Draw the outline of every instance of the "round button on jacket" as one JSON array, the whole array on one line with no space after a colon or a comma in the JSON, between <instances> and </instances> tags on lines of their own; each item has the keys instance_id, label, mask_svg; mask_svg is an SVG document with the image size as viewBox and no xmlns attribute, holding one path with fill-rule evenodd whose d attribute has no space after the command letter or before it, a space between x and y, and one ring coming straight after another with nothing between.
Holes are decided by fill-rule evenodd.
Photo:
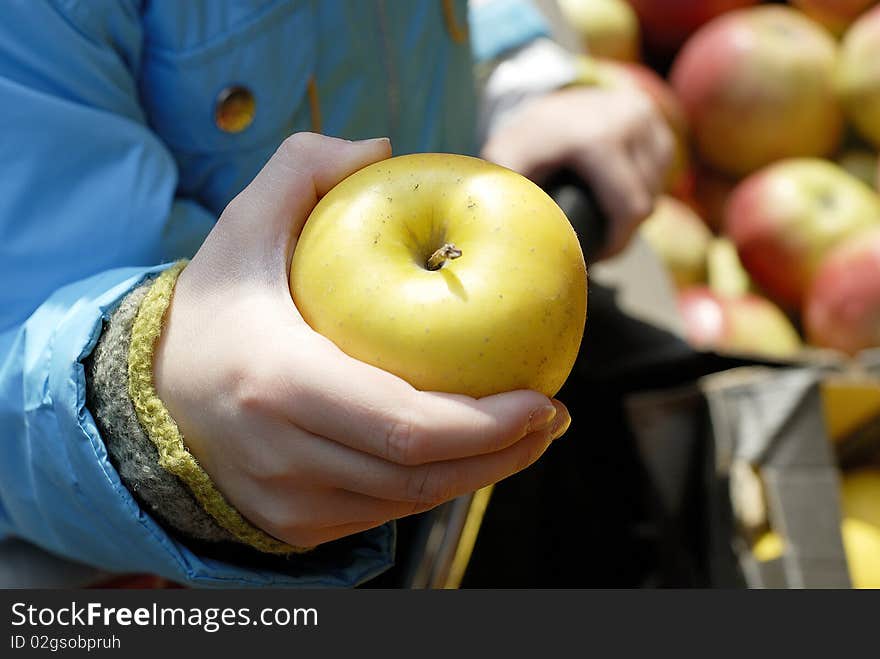
<instances>
[{"instance_id":1,"label":"round button on jacket","mask_svg":"<svg viewBox=\"0 0 880 659\"><path fill-rule=\"evenodd\" d=\"M254 119L256 108L254 96L248 88L240 85L225 87L218 96L215 105L215 123L220 130L229 133L240 133L250 126Z\"/></svg>"}]
</instances>

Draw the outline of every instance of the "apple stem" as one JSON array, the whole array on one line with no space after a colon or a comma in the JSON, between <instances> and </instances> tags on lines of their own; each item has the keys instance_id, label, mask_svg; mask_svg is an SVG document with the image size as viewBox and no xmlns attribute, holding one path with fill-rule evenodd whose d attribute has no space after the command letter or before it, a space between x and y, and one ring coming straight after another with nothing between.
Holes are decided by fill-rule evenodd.
<instances>
[{"instance_id":1,"label":"apple stem","mask_svg":"<svg viewBox=\"0 0 880 659\"><path fill-rule=\"evenodd\" d=\"M435 271L440 269L448 260L452 260L458 258L462 255L462 251L451 243L446 243L434 252L427 261L426 266L429 271Z\"/></svg>"}]
</instances>

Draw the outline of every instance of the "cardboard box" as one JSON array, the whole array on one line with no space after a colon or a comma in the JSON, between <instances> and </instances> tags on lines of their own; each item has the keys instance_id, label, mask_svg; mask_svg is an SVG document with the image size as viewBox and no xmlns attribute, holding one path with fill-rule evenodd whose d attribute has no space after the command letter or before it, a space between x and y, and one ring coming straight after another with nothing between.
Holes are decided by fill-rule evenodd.
<instances>
[{"instance_id":1,"label":"cardboard box","mask_svg":"<svg viewBox=\"0 0 880 659\"><path fill-rule=\"evenodd\" d=\"M661 526L666 529L667 545L677 561L687 563L715 587L786 588L849 588L851 584L841 533L840 479L841 465L855 467L876 458L880 444L880 383L866 363L840 364L830 369L828 364L778 367L744 367L708 375L681 389L634 393L627 400L628 414L641 457L659 495ZM777 557L761 561L754 553L755 544L771 533L781 542ZM686 497L703 497L703 506L695 506Z\"/></svg>"}]
</instances>

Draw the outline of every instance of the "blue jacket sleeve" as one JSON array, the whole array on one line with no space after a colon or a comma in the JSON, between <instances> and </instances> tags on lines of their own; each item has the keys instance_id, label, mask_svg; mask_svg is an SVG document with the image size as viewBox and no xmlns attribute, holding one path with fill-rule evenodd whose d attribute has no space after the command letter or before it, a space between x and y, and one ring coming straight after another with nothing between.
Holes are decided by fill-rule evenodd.
<instances>
[{"instance_id":1,"label":"blue jacket sleeve","mask_svg":"<svg viewBox=\"0 0 880 659\"><path fill-rule=\"evenodd\" d=\"M172 537L136 504L107 458L104 443L86 406L83 358L91 352L106 319L121 299L150 273L181 256L191 256L213 223L213 216L195 201L176 197L177 171L173 157L149 129L139 104L136 77L142 40L139 5L135 0L16 2L4 7L0 30L0 123L0 161L5 163L0 183L0 359L0 536L20 537L51 552L112 571L154 573L182 583L205 585L351 586L379 572L390 563L393 529L384 526L332 551L288 560L282 567L244 567L202 557Z\"/></svg>"},{"instance_id":2,"label":"blue jacket sleeve","mask_svg":"<svg viewBox=\"0 0 880 659\"><path fill-rule=\"evenodd\" d=\"M514 48L524 45L530 41L543 36L550 36L550 29L545 19L538 9L529 0L469 0L469 23L471 27L471 42L475 59L479 62L491 60Z\"/></svg>"}]
</instances>

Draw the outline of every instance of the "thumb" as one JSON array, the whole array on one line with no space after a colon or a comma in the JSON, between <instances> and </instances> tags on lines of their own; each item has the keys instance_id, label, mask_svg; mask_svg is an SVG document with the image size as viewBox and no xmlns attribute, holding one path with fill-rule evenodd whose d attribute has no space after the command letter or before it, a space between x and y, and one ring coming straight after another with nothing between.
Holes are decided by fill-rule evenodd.
<instances>
[{"instance_id":1,"label":"thumb","mask_svg":"<svg viewBox=\"0 0 880 659\"><path fill-rule=\"evenodd\" d=\"M387 137L354 142L313 133L296 133L286 139L251 183L231 202L224 214L229 216L228 222L240 224L245 233L264 245L292 245L301 232L308 215L322 196L340 181L361 168L391 156L391 145Z\"/></svg>"}]
</instances>

